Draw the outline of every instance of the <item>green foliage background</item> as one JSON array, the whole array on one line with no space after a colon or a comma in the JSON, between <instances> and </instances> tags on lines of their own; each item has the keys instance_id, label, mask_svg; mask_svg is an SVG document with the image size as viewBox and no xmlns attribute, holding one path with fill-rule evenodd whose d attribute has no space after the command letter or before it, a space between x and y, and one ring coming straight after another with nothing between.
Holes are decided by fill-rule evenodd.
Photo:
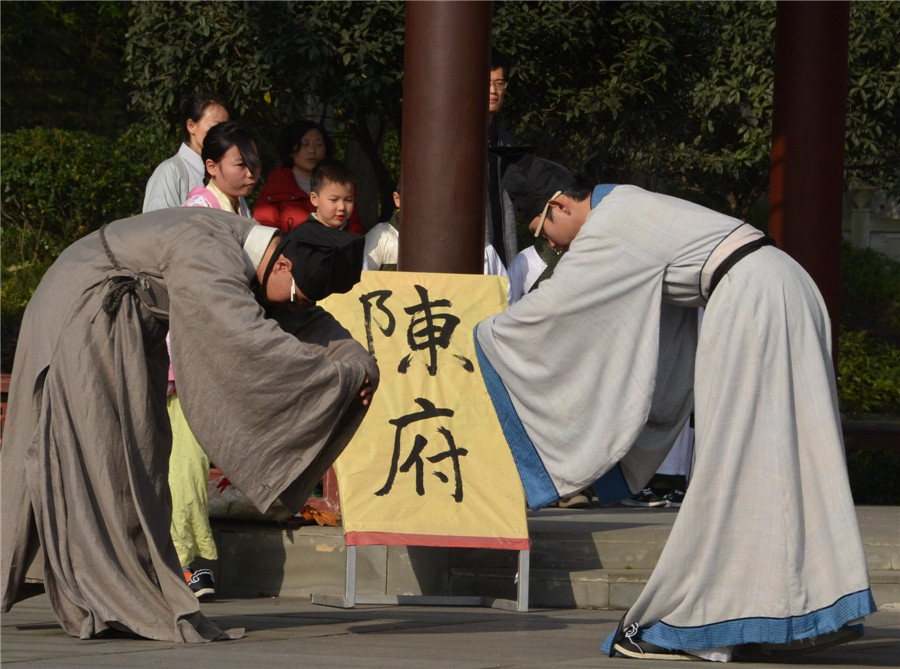
<instances>
[{"instance_id":1,"label":"green foliage background","mask_svg":"<svg viewBox=\"0 0 900 669\"><path fill-rule=\"evenodd\" d=\"M900 416L900 264L870 249L856 249L845 243L842 252L841 297L840 317L841 325L838 360L838 387L841 410L850 417L859 417L871 414L882 414Z\"/></svg>"}]
</instances>

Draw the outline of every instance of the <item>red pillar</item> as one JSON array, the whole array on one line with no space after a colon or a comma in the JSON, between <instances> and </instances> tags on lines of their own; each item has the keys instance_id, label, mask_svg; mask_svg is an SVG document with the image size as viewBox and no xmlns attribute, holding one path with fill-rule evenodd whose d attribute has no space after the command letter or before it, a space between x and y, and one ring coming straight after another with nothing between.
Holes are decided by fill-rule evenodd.
<instances>
[{"instance_id":1,"label":"red pillar","mask_svg":"<svg viewBox=\"0 0 900 669\"><path fill-rule=\"evenodd\" d=\"M839 278L842 217L844 145L848 66L849 2L789 2L782 0L777 3L773 131L769 229L779 246L797 260L811 275L823 295L832 320L833 343L836 344L839 300Z\"/></svg>"},{"instance_id":2,"label":"red pillar","mask_svg":"<svg viewBox=\"0 0 900 669\"><path fill-rule=\"evenodd\" d=\"M481 274L483 270L488 94L491 18L491 2L441 1L407 2L406 13L401 162L401 230L398 268L404 271L420 271Z\"/></svg>"}]
</instances>

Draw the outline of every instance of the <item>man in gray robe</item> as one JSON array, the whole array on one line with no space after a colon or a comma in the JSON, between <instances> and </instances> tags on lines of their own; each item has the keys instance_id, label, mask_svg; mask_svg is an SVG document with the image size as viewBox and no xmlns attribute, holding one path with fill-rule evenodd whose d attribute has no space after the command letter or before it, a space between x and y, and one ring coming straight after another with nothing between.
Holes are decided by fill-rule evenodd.
<instances>
[{"instance_id":1,"label":"man in gray robe","mask_svg":"<svg viewBox=\"0 0 900 669\"><path fill-rule=\"evenodd\" d=\"M277 499L297 510L358 427L379 377L375 362L338 322L312 302L330 292L347 291L359 278L363 238L336 231L279 239L275 230L218 210L175 208L116 221L71 245L47 272L26 309L14 365L2 451L2 609L44 590L65 632L86 639L117 632L159 640L196 642L238 636L242 631L224 632L199 612L199 603L185 582L169 532L171 510L167 473L171 436L166 409L167 357L164 335L172 331L172 364L179 376L179 394L190 427L218 467L262 511Z\"/></svg>"},{"instance_id":2,"label":"man in gray robe","mask_svg":"<svg viewBox=\"0 0 900 669\"><path fill-rule=\"evenodd\" d=\"M634 187L585 184L557 164L527 155L508 169L503 179L524 221L558 250L567 250L552 276L510 308L478 324L475 338L481 369L516 462L531 508L543 507L592 483L601 501L614 502L642 489L661 463L694 406L696 445L692 482L664 550L647 585L603 650L633 657L679 659L692 655L721 660L766 657L842 642L860 634L862 625L845 626L874 611L866 564L848 484L830 349L830 322L817 287L801 267L750 225L694 204ZM695 307L707 308L698 339Z\"/></svg>"}]
</instances>

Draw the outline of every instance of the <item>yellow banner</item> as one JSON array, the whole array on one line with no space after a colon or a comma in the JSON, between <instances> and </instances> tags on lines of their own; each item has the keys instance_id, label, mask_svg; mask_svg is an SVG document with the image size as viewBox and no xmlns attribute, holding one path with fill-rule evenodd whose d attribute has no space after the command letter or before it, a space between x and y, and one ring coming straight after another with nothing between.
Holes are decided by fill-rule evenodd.
<instances>
[{"instance_id":1,"label":"yellow banner","mask_svg":"<svg viewBox=\"0 0 900 669\"><path fill-rule=\"evenodd\" d=\"M348 544L471 546L518 549L528 548L525 494L478 367L473 338L475 324L506 307L506 279L494 276L396 272L363 272L361 282L348 294L331 296L322 303L377 358L382 380L362 426L335 465L341 500L341 511Z\"/></svg>"}]
</instances>

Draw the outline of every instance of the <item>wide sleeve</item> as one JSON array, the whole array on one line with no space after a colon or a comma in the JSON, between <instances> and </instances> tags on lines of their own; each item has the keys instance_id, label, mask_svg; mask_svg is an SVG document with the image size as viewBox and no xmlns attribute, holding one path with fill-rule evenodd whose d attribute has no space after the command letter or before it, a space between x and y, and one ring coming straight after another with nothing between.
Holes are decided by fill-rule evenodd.
<instances>
[{"instance_id":1,"label":"wide sleeve","mask_svg":"<svg viewBox=\"0 0 900 669\"><path fill-rule=\"evenodd\" d=\"M375 360L357 340L353 338L349 331L327 311L318 306L290 311L285 309L276 311L272 316L282 329L295 337L313 352L323 355L336 362L346 362L362 365L373 386L377 387L381 377Z\"/></svg>"},{"instance_id":2,"label":"wide sleeve","mask_svg":"<svg viewBox=\"0 0 900 669\"><path fill-rule=\"evenodd\" d=\"M171 245L175 250L167 262L166 279L169 291L172 364L179 383L179 395L189 425L211 460L263 512L279 497L291 508L297 508L348 441L365 412L357 394L366 376L374 374L374 361L328 316L321 314L291 325L292 332L285 331L276 320L266 317L247 285L241 248L210 236L185 232L185 238Z\"/></svg>"},{"instance_id":3,"label":"wide sleeve","mask_svg":"<svg viewBox=\"0 0 900 669\"><path fill-rule=\"evenodd\" d=\"M697 315L695 310L663 303L660 310L659 341L657 371L647 420L631 446L619 463L623 477L631 490L636 491L644 487L662 463L688 419L693 409L693 389L694 365L697 342Z\"/></svg>"},{"instance_id":4,"label":"wide sleeve","mask_svg":"<svg viewBox=\"0 0 900 669\"><path fill-rule=\"evenodd\" d=\"M510 415L500 415L500 420L522 425L526 444L510 444L515 457L517 449L532 456L528 461L545 471L556 490L545 486L539 503L583 489L620 461L635 441L650 417L659 361L660 322L664 264L632 241L606 231L600 221L589 219L549 279L506 310L478 324L475 336L486 360L501 381ZM503 405L491 391L499 414Z\"/></svg>"}]
</instances>

